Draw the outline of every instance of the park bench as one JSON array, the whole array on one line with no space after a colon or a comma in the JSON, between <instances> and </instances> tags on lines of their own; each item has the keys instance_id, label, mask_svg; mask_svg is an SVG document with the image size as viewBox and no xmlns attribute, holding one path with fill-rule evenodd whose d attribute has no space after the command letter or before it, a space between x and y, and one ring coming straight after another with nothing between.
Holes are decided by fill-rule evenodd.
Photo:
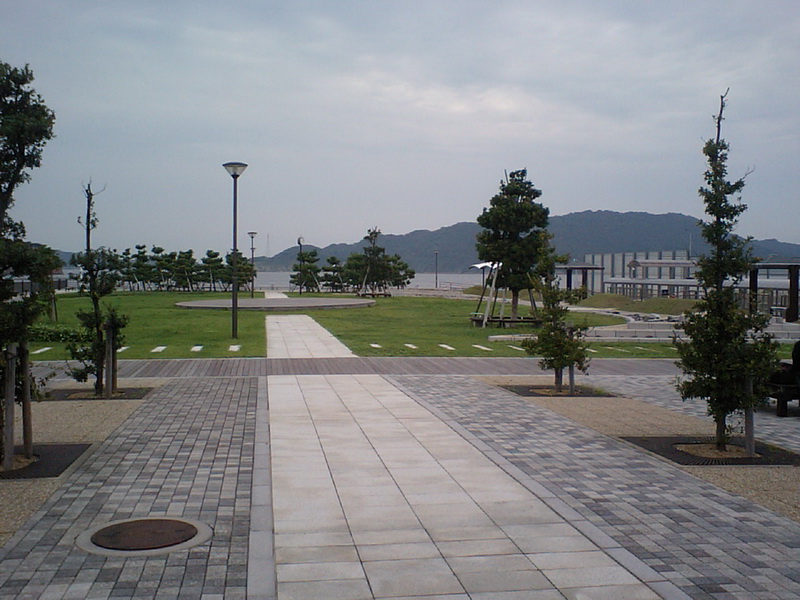
<instances>
[{"instance_id":1,"label":"park bench","mask_svg":"<svg viewBox=\"0 0 800 600\"><path fill-rule=\"evenodd\" d=\"M772 395L776 400L776 415L779 417L786 417L788 414L788 402L792 400L800 400L800 386L789 384L779 384L771 383L770 386L774 389L774 393Z\"/></svg>"},{"instance_id":2,"label":"park bench","mask_svg":"<svg viewBox=\"0 0 800 600\"><path fill-rule=\"evenodd\" d=\"M380 297L391 297L391 293L387 292L358 292L356 296L363 297L369 297L373 298Z\"/></svg>"},{"instance_id":3,"label":"park bench","mask_svg":"<svg viewBox=\"0 0 800 600\"><path fill-rule=\"evenodd\" d=\"M521 317L514 319L507 317L491 316L485 321L489 324L503 328L518 325L528 325L537 326L541 324L541 319L534 317ZM482 326L484 318L483 314L479 313L471 313L470 319L474 326L478 327Z\"/></svg>"}]
</instances>

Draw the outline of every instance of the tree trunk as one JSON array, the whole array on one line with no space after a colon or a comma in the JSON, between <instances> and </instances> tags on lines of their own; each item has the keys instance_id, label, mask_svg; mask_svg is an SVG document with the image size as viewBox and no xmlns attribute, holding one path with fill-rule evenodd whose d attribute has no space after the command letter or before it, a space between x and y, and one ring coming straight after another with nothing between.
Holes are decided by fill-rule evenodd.
<instances>
[{"instance_id":1,"label":"tree trunk","mask_svg":"<svg viewBox=\"0 0 800 600\"><path fill-rule=\"evenodd\" d=\"M756 454L755 449L754 426L754 411L748 400L748 405L744 410L745 420L744 424L745 428L745 445L746 455L753 458ZM749 375L746 380L746 387L745 392L748 396L748 399L752 398L753 392L753 378Z\"/></svg>"},{"instance_id":2,"label":"tree trunk","mask_svg":"<svg viewBox=\"0 0 800 600\"><path fill-rule=\"evenodd\" d=\"M24 456L29 459L33 458L33 434L31 404L31 382L30 361L27 341L20 343L20 365L22 373L23 386L22 391L22 414L23 434Z\"/></svg>"},{"instance_id":3,"label":"tree trunk","mask_svg":"<svg viewBox=\"0 0 800 600\"><path fill-rule=\"evenodd\" d=\"M13 469L14 447L14 419L17 345L14 343L8 345L6 352L6 363L4 371L4 400L3 441L3 470L9 471Z\"/></svg>"},{"instance_id":4,"label":"tree trunk","mask_svg":"<svg viewBox=\"0 0 800 600\"><path fill-rule=\"evenodd\" d=\"M575 396L575 365L570 365L568 369L569 393L571 396Z\"/></svg>"},{"instance_id":5,"label":"tree trunk","mask_svg":"<svg viewBox=\"0 0 800 600\"><path fill-rule=\"evenodd\" d=\"M555 372L555 389L556 393L561 393L563 386L563 368L556 368L554 372Z\"/></svg>"},{"instance_id":6,"label":"tree trunk","mask_svg":"<svg viewBox=\"0 0 800 600\"><path fill-rule=\"evenodd\" d=\"M519 295L519 290L512 290L511 315L511 320L516 320L518 317Z\"/></svg>"}]
</instances>

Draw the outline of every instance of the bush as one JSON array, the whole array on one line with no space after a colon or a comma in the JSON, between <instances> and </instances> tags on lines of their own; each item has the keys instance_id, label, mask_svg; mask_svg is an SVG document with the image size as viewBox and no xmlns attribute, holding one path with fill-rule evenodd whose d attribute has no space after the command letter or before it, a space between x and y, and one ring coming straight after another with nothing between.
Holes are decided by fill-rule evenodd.
<instances>
[{"instance_id":1,"label":"bush","mask_svg":"<svg viewBox=\"0 0 800 600\"><path fill-rule=\"evenodd\" d=\"M40 324L36 324L29 327L30 341L45 342L82 343L88 341L85 333L78 329L64 325Z\"/></svg>"}]
</instances>

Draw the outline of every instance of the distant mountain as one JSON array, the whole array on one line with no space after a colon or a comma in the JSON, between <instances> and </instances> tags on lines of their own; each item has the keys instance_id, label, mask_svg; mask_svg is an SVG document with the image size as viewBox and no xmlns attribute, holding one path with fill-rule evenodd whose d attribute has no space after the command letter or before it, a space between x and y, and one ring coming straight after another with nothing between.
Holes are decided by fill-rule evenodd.
<instances>
[{"instance_id":1,"label":"distant mountain","mask_svg":"<svg viewBox=\"0 0 800 600\"><path fill-rule=\"evenodd\" d=\"M653 214L641 212L584 211L550 218L549 231L554 235L553 243L559 253L569 255L572 259L583 260L585 254L639 251L690 250L694 256L708 251L707 246L701 237L697 218L677 213ZM391 254L398 254L417 272L434 272L438 253L438 271L455 273L467 271L470 265L478 262L474 238L481 229L476 223L463 222L433 231L419 230L403 235L383 234L377 242ZM800 245L771 240L753 240L752 245L756 256L775 261L800 257ZM295 245L270 258L256 257L258 270L273 271L291 271L298 249ZM317 248L322 265L330 255L344 261L352 253L361 253L366 241L359 241L351 244L335 244L320 248L304 245L304 249Z\"/></svg>"}]
</instances>

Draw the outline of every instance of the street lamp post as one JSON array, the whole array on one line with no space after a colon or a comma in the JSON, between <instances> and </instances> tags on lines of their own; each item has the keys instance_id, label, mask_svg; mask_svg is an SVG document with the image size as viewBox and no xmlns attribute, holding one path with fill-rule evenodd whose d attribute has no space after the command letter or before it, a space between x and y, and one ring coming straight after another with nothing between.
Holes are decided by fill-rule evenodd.
<instances>
[{"instance_id":1,"label":"street lamp post","mask_svg":"<svg viewBox=\"0 0 800 600\"><path fill-rule=\"evenodd\" d=\"M298 264L300 268L299 275L299 295L302 295L302 291L304 280L303 265L304 265L302 256L304 237L298 237L297 242L299 246Z\"/></svg>"},{"instance_id":2,"label":"street lamp post","mask_svg":"<svg viewBox=\"0 0 800 600\"><path fill-rule=\"evenodd\" d=\"M251 263L253 278L251 285L251 299L254 298L254 293L256 274L254 258L254 252L255 248L254 243L254 239L258 232L253 231L249 231L248 236L250 237L251 245L250 247L251 251Z\"/></svg>"},{"instance_id":3,"label":"street lamp post","mask_svg":"<svg viewBox=\"0 0 800 600\"><path fill-rule=\"evenodd\" d=\"M438 289L438 262L439 252L437 249L435 252L435 288Z\"/></svg>"},{"instance_id":4,"label":"street lamp post","mask_svg":"<svg viewBox=\"0 0 800 600\"><path fill-rule=\"evenodd\" d=\"M237 203L238 181L239 176L244 172L248 165L240 162L229 162L222 165L231 176L233 180L233 240L232 269L232 339L238 339L238 279L237 262L238 254L237 231Z\"/></svg>"}]
</instances>

